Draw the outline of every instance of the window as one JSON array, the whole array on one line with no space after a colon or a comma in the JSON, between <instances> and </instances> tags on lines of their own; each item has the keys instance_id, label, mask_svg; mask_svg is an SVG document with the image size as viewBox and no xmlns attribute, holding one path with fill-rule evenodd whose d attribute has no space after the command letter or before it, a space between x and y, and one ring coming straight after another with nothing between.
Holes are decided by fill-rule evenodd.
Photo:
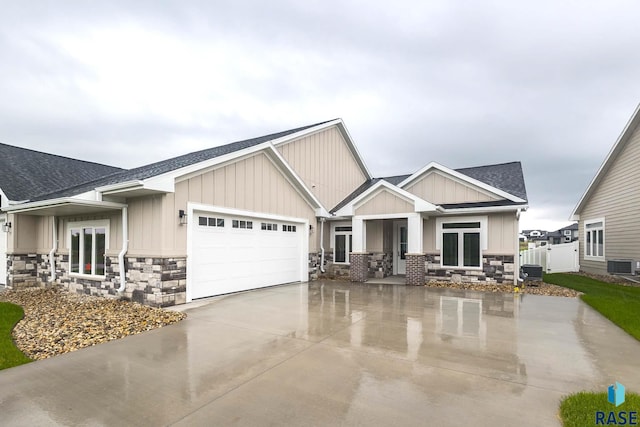
<instances>
[{"instance_id":1,"label":"window","mask_svg":"<svg viewBox=\"0 0 640 427\"><path fill-rule=\"evenodd\" d=\"M604 230L605 224L604 219L596 219L598 220L585 221L585 256L587 257L604 258L604 240L605 242Z\"/></svg>"},{"instance_id":2,"label":"window","mask_svg":"<svg viewBox=\"0 0 640 427\"><path fill-rule=\"evenodd\" d=\"M570 230L564 230L564 235L566 236L570 236L572 235L572 231Z\"/></svg>"},{"instance_id":3,"label":"window","mask_svg":"<svg viewBox=\"0 0 640 427\"><path fill-rule=\"evenodd\" d=\"M108 247L108 221L96 221L95 223L87 222L69 224L69 245L70 273L99 276L105 276L105 254Z\"/></svg>"},{"instance_id":4,"label":"window","mask_svg":"<svg viewBox=\"0 0 640 427\"><path fill-rule=\"evenodd\" d=\"M441 261L443 267L481 267L481 244L480 240L481 222L473 222L458 222L442 223L442 234Z\"/></svg>"},{"instance_id":5,"label":"window","mask_svg":"<svg viewBox=\"0 0 640 427\"><path fill-rule=\"evenodd\" d=\"M336 226L334 234L334 263L340 263L349 264L349 253L351 252L352 244L352 226Z\"/></svg>"},{"instance_id":6,"label":"window","mask_svg":"<svg viewBox=\"0 0 640 427\"><path fill-rule=\"evenodd\" d=\"M238 220L232 220L232 227L234 228L247 229L252 229L253 225L252 221Z\"/></svg>"},{"instance_id":7,"label":"window","mask_svg":"<svg viewBox=\"0 0 640 427\"><path fill-rule=\"evenodd\" d=\"M219 227L224 227L224 219L222 218L209 217L199 216L198 223L200 226Z\"/></svg>"},{"instance_id":8,"label":"window","mask_svg":"<svg viewBox=\"0 0 640 427\"><path fill-rule=\"evenodd\" d=\"M264 230L273 231L277 231L278 229L278 225L275 223L261 223L261 229Z\"/></svg>"},{"instance_id":9,"label":"window","mask_svg":"<svg viewBox=\"0 0 640 427\"><path fill-rule=\"evenodd\" d=\"M282 227L282 231L285 232L296 232L296 226L294 225L283 225Z\"/></svg>"}]
</instances>

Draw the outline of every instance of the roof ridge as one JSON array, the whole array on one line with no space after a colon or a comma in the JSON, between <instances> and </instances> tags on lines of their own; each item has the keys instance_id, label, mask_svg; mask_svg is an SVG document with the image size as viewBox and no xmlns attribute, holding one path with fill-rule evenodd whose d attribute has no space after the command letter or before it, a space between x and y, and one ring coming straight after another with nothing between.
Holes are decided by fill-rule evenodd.
<instances>
[{"instance_id":1,"label":"roof ridge","mask_svg":"<svg viewBox=\"0 0 640 427\"><path fill-rule=\"evenodd\" d=\"M511 161L507 162L504 162L492 164L488 164L476 166L467 167L459 168L453 169L457 171L468 169L474 169L486 167L491 167L507 165L516 164L521 164L521 161Z\"/></svg>"}]
</instances>

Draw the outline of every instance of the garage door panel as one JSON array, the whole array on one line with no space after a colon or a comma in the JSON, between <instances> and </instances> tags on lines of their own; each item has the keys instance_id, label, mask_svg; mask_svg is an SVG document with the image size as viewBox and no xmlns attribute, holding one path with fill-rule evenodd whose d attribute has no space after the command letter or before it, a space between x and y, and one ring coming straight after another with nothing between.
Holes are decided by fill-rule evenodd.
<instances>
[{"instance_id":1,"label":"garage door panel","mask_svg":"<svg viewBox=\"0 0 640 427\"><path fill-rule=\"evenodd\" d=\"M306 258L308 248L303 247L303 237L300 233L307 229L300 223L295 223L262 219L258 216L254 217L237 217L205 212L195 212L196 217L209 217L224 219L224 227L200 226L197 220L192 226L192 237L190 273L191 298L198 298L287 283L300 281L303 261L302 257ZM252 221L252 229L233 228L233 221ZM294 223L297 231L284 231L283 225L288 225L287 230L291 230ZM262 223L267 224L272 230L262 230Z\"/></svg>"}]
</instances>

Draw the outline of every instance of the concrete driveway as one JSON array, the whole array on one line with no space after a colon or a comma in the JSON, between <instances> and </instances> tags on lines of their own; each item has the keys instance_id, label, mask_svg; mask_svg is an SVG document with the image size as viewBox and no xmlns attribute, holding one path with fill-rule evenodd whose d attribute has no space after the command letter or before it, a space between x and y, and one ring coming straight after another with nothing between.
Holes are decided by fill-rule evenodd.
<instances>
[{"instance_id":1,"label":"concrete driveway","mask_svg":"<svg viewBox=\"0 0 640 427\"><path fill-rule=\"evenodd\" d=\"M640 391L640 344L577 299L489 293L391 285L364 285L336 282L313 282L243 293L189 305L187 320L161 329L0 372L0 425L181 425L476 425L558 426L557 409L560 397L583 389L602 391L617 379L630 390Z\"/></svg>"}]
</instances>

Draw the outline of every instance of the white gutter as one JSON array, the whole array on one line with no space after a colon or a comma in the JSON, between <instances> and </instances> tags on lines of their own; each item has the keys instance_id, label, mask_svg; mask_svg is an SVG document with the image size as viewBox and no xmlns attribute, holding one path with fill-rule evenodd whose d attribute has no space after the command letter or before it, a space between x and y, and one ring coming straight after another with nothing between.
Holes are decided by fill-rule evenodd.
<instances>
[{"instance_id":1,"label":"white gutter","mask_svg":"<svg viewBox=\"0 0 640 427\"><path fill-rule=\"evenodd\" d=\"M123 207L124 204L104 201L89 200L66 197L64 198L53 199L34 202L30 202L19 205L12 205L2 210L9 212L26 212L45 208L54 207L72 204L73 205L90 207L105 208L118 209Z\"/></svg>"},{"instance_id":2,"label":"white gutter","mask_svg":"<svg viewBox=\"0 0 640 427\"><path fill-rule=\"evenodd\" d=\"M324 266L324 262L325 252L324 245L323 241L324 229L326 218L322 217L323 218L320 218L321 227L320 236L321 259L320 270L322 273L325 273Z\"/></svg>"},{"instance_id":3,"label":"white gutter","mask_svg":"<svg viewBox=\"0 0 640 427\"><path fill-rule=\"evenodd\" d=\"M55 261L54 256L55 258L55 253L57 249L57 229L56 216L53 216L53 229L52 233L53 243L52 248L49 254L49 259L50 263L51 273L50 282L54 283L56 278Z\"/></svg>"},{"instance_id":4,"label":"white gutter","mask_svg":"<svg viewBox=\"0 0 640 427\"><path fill-rule=\"evenodd\" d=\"M446 214L455 214L472 213L476 214L481 213L504 212L512 211L516 210L524 212L528 209L528 205L509 205L505 206L481 207L455 208L449 208L449 209L438 206L437 211Z\"/></svg>"},{"instance_id":5,"label":"white gutter","mask_svg":"<svg viewBox=\"0 0 640 427\"><path fill-rule=\"evenodd\" d=\"M118 257L120 269L120 287L116 290L120 294L124 292L126 287L126 275L125 268L124 257L128 250L128 220L127 207L122 207L122 237L123 241L122 245L122 249L119 254Z\"/></svg>"}]
</instances>

